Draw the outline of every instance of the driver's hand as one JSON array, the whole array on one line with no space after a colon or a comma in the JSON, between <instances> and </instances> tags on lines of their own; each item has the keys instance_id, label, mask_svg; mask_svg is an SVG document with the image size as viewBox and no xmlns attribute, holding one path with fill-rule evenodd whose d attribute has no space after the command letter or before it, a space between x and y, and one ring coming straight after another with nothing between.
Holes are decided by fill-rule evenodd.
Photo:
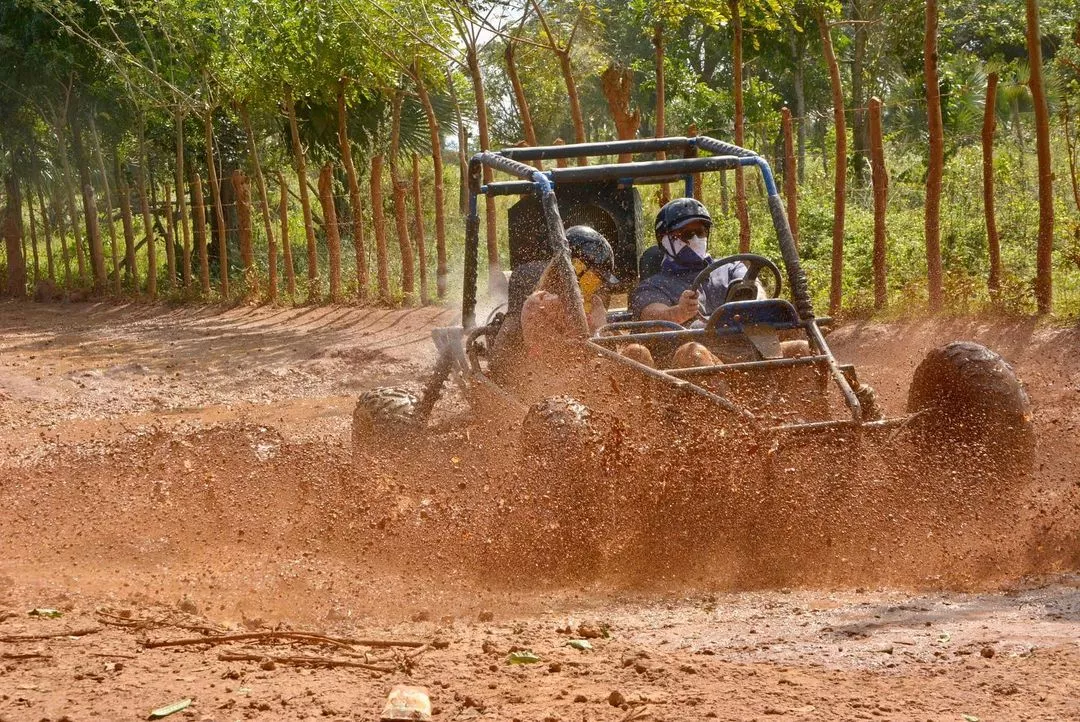
<instances>
[{"instance_id":1,"label":"driver's hand","mask_svg":"<svg viewBox=\"0 0 1080 722\"><path fill-rule=\"evenodd\" d=\"M677 322L683 324L695 318L699 311L699 293L692 290L683 291L676 306L674 307L678 315Z\"/></svg>"}]
</instances>

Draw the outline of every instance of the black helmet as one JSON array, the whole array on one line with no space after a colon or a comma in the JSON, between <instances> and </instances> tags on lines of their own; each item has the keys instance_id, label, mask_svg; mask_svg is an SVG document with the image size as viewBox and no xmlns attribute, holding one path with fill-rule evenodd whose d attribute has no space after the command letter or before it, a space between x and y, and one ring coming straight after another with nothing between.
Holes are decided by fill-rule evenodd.
<instances>
[{"instance_id":1,"label":"black helmet","mask_svg":"<svg viewBox=\"0 0 1080 722\"><path fill-rule=\"evenodd\" d=\"M661 208L657 215L655 223L655 232L657 236L661 235L684 226L693 221L700 221L711 227L712 219L708 209L699 201L690 197L684 197L671 200Z\"/></svg>"},{"instance_id":2,"label":"black helmet","mask_svg":"<svg viewBox=\"0 0 1080 722\"><path fill-rule=\"evenodd\" d=\"M580 260L588 268L592 270L610 286L618 285L619 281L614 274L614 256L612 248L604 236L590 226L582 225L577 225L566 229L566 235L569 245L572 258Z\"/></svg>"}]
</instances>

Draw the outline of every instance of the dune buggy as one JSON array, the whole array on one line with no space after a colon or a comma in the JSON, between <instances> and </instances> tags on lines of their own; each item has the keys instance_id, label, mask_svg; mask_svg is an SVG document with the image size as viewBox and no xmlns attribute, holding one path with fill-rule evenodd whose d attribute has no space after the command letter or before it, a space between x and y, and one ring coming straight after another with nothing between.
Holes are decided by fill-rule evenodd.
<instances>
[{"instance_id":1,"label":"dune buggy","mask_svg":"<svg viewBox=\"0 0 1080 722\"><path fill-rule=\"evenodd\" d=\"M466 227L461 325L432 331L439 358L419 395L405 389L381 388L362 393L354 413L353 444L368 445L372 433L385 427L423 429L450 378L472 399L480 394L513 399L515 390L494 380L486 366L486 353L502 319L498 313L477 324L477 286L480 224L478 196L522 196L508 213L511 268L544 258L566 295L578 343L592 359L599 359L659 390L667 405L678 407L690 400L711 410L712 425L736 425L752 436L775 444L791 437L819 434L855 437L886 430L909 429L929 454L941 449L947 437L979 450L978 457L1013 462L1029 457L1034 443L1028 398L1010 366L997 354L973 343L953 343L933 351L919 364L908 397L907 413L887 418L878 407L872 389L862 383L854 367L837 361L822 330L827 320L816 317L797 249L771 169L763 157L747 149L708 137L696 136L542 147L519 147L474 155L469 166L469 212ZM747 279L769 278L767 297L727 302L695 327L633 318L626 309L610 309L605 326L590 334L571 262L563 221L590 224L610 239L623 292L658 269L655 246L646 245L638 185L682 183L687 197L693 194L702 174L740 168L761 172L781 263L757 254L741 254L715 260L694 283L699 284L718 266L737 261L748 267ZM736 359L713 365L673 368L647 366L619 352L628 344L641 344L662 359L672 347L690 341L743 349ZM562 396L535 404L519 400L519 408L527 409L523 433L535 439L538 426L572 427L588 423L589 408ZM769 377L786 376L789 383L810 384L805 395L815 399L831 393L840 403L811 404L813 412L790 410L791 393L748 395L740 399L739 387L769 387ZM565 160L607 158L620 154L649 155L664 152L669 159L554 167L543 171L529 164ZM793 359L779 353L781 338L805 338L811 352ZM481 184L485 166L513 178Z\"/></svg>"}]
</instances>

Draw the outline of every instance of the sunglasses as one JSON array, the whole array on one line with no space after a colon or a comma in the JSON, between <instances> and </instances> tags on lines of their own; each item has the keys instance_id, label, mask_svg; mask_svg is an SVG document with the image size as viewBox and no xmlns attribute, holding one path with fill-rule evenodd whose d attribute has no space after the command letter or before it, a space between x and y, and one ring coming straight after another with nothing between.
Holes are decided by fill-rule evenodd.
<instances>
[{"instance_id":1,"label":"sunglasses","mask_svg":"<svg viewBox=\"0 0 1080 722\"><path fill-rule=\"evenodd\" d=\"M686 227L670 231L666 234L672 239L681 241L685 243L690 241L693 237L702 235L707 239L711 232L711 227L703 225L697 225Z\"/></svg>"}]
</instances>

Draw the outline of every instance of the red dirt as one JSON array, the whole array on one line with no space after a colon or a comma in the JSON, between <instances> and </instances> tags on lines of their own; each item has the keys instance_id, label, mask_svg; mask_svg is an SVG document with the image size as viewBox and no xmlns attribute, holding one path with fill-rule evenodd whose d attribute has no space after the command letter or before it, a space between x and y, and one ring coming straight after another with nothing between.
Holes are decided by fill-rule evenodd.
<instances>
[{"instance_id":1,"label":"red dirt","mask_svg":"<svg viewBox=\"0 0 1080 722\"><path fill-rule=\"evenodd\" d=\"M660 495L632 469L598 475L599 498L587 503L565 498L558 466L516 469L512 428L488 441L475 426L423 441L405 440L403 454L368 453L354 470L346 442L355 393L373 385L414 381L432 363L429 328L454 322L452 310L168 309L143 306L2 304L0 325L0 638L93 627L102 631L76 638L0 642L0 720L145 718L153 708L190 696L195 702L180 719L375 719L392 683L409 679L430 689L439 719L965 719L1080 719L1080 576L1080 489L1075 476L1080 364L1073 357L1080 333L1012 322L971 320L843 327L829 337L838 355L878 389L887 409L900 412L914 365L931 346L960 337L986 343L1014 362L1034 401L1040 442L1038 471L1024 487L1002 495L990 487L940 493L944 482L914 465L899 475L879 459L848 473L834 448L811 474L791 472L766 489L728 477L715 465L689 486L673 485ZM145 649L138 640L197 636L172 625L246 629L288 628L355 637L439 638L450 646L383 661L394 673L219 661L219 652L345 658L355 650L277 643ZM564 645L582 623L610 631L584 653ZM543 662L511 667L505 657L515 647L532 649ZM34 607L60 608L60 620L27 617ZM613 690L624 696L625 710L608 703Z\"/></svg>"}]
</instances>

